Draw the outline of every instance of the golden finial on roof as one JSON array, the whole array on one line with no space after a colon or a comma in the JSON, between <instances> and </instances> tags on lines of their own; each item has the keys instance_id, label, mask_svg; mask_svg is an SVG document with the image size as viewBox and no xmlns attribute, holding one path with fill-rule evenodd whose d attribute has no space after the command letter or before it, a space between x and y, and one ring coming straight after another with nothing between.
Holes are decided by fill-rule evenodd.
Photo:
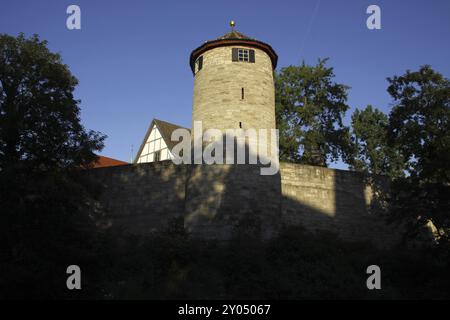
<instances>
[{"instance_id":1,"label":"golden finial on roof","mask_svg":"<svg viewBox=\"0 0 450 320\"><path fill-rule=\"evenodd\" d=\"M235 21L233 20L230 21L230 26L232 29L233 31L235 26Z\"/></svg>"}]
</instances>

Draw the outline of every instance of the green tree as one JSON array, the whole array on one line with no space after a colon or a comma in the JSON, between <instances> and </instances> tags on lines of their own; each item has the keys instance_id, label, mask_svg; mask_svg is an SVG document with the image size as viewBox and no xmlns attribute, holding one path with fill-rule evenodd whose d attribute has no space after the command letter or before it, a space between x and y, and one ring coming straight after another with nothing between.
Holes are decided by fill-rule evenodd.
<instances>
[{"instance_id":1,"label":"green tree","mask_svg":"<svg viewBox=\"0 0 450 320\"><path fill-rule=\"evenodd\" d=\"M52 292L45 292L53 278L52 273L56 267L60 270L75 255L79 263L87 257L76 254L89 238L89 233L80 234L79 225L87 229L91 220L88 214L88 205L95 186L85 181L80 171L96 159L94 152L102 149L105 137L98 132L86 131L80 122L79 100L74 99L73 92L78 82L58 55L48 50L46 41L40 41L37 35L27 38L21 33L17 38L0 33L0 230L1 245L0 260L3 272L9 272L9 276L1 281L9 281L9 285L0 282L0 287L10 290L9 294L25 295L40 292L44 296ZM64 288L64 273L60 273L63 277L58 287ZM16 291L10 289L11 281Z\"/></svg>"},{"instance_id":2,"label":"green tree","mask_svg":"<svg viewBox=\"0 0 450 320\"><path fill-rule=\"evenodd\" d=\"M388 116L376 108L369 105L363 110L356 109L352 115L352 137L355 155L350 161L350 168L358 171L362 171L376 175L381 174L396 178L404 175L403 169L404 161L397 148L388 144L388 132L389 120Z\"/></svg>"},{"instance_id":3,"label":"green tree","mask_svg":"<svg viewBox=\"0 0 450 320\"><path fill-rule=\"evenodd\" d=\"M300 66L291 66L283 68L276 76L276 110L277 126L280 131L280 159L313 165L326 166L328 162L337 160L341 157L346 160L350 149L349 129L343 125L342 119L349 107L346 102L348 87L333 81L334 75L333 68L326 67L327 59L322 59L314 66L307 65L303 62Z\"/></svg>"},{"instance_id":4,"label":"green tree","mask_svg":"<svg viewBox=\"0 0 450 320\"><path fill-rule=\"evenodd\" d=\"M391 145L397 146L404 158L407 177L396 181L395 186L394 212L403 217L408 216L413 218L420 225L429 220L444 231L450 227L450 207L450 81L434 70L430 66L426 65L414 72L408 71L403 75L388 78L389 84L388 90L394 101L394 105L389 118L388 140Z\"/></svg>"}]
</instances>

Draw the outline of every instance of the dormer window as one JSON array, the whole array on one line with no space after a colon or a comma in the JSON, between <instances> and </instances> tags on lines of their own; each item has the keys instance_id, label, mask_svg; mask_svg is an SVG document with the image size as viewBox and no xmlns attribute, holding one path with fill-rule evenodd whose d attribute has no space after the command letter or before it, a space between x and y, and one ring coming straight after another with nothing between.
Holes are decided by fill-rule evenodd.
<instances>
[{"instance_id":1,"label":"dormer window","mask_svg":"<svg viewBox=\"0 0 450 320\"><path fill-rule=\"evenodd\" d=\"M251 49L239 48L232 48L232 61L243 62L247 62L254 63L255 61L255 51Z\"/></svg>"},{"instance_id":2,"label":"dormer window","mask_svg":"<svg viewBox=\"0 0 450 320\"><path fill-rule=\"evenodd\" d=\"M199 56L195 62L195 73L196 73L202 69L203 63L203 56Z\"/></svg>"}]
</instances>

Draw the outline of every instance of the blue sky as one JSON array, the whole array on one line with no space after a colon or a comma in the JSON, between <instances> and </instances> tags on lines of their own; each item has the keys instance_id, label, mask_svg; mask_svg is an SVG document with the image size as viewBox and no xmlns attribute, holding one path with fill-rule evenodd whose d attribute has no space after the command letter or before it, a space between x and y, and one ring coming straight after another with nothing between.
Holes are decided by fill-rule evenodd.
<instances>
[{"instance_id":1,"label":"blue sky","mask_svg":"<svg viewBox=\"0 0 450 320\"><path fill-rule=\"evenodd\" d=\"M278 68L299 63L303 60L312 65L319 58L330 57L329 65L335 67L336 81L350 85L349 102L351 108L346 117L347 124L353 108L371 104L388 113L391 101L386 91L387 86L386 77L404 73L406 69L416 70L420 65L429 64L448 78L450 74L450 0L390 1L362 0L248 1L195 1L132 1L93 1L48 1L0 0L0 33L16 35L20 32L30 35L36 33L48 41L52 51L60 52L65 62L80 82L75 95L81 102L83 124L88 128L100 131L108 135L103 155L130 161L132 144L136 152L153 117L189 127L191 122L193 79L188 63L189 53L205 41L213 39L229 31L229 20L236 20L236 30L272 45L279 55ZM67 30L66 25L66 9L71 3L81 7L81 30ZM382 30L369 30L366 26L366 8L372 4L380 5ZM341 163L333 167L342 167Z\"/></svg>"}]
</instances>

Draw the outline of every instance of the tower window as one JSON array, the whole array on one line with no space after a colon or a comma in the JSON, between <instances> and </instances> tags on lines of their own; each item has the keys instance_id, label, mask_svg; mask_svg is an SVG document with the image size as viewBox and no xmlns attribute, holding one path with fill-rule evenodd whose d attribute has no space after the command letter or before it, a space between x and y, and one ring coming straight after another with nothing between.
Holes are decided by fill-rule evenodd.
<instances>
[{"instance_id":1,"label":"tower window","mask_svg":"<svg viewBox=\"0 0 450 320\"><path fill-rule=\"evenodd\" d=\"M243 101L244 97L245 99L244 88L241 88L241 98Z\"/></svg>"},{"instance_id":2,"label":"tower window","mask_svg":"<svg viewBox=\"0 0 450 320\"><path fill-rule=\"evenodd\" d=\"M202 69L203 63L203 56L199 56L195 62L195 73L196 73Z\"/></svg>"},{"instance_id":3,"label":"tower window","mask_svg":"<svg viewBox=\"0 0 450 320\"><path fill-rule=\"evenodd\" d=\"M238 49L238 60L241 61L248 62L249 60L249 50L247 49Z\"/></svg>"},{"instance_id":4,"label":"tower window","mask_svg":"<svg viewBox=\"0 0 450 320\"><path fill-rule=\"evenodd\" d=\"M239 122L239 128L242 128L242 122Z\"/></svg>"},{"instance_id":5,"label":"tower window","mask_svg":"<svg viewBox=\"0 0 450 320\"><path fill-rule=\"evenodd\" d=\"M254 63L255 61L255 51L251 49L237 48L232 48L232 61L239 62L247 62Z\"/></svg>"}]
</instances>

